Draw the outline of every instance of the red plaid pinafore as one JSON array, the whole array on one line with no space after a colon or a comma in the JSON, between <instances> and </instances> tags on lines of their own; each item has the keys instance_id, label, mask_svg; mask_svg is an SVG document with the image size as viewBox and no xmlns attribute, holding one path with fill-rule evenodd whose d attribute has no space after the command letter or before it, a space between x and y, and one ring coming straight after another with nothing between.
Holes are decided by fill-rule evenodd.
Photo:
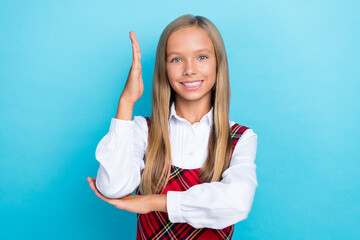
<instances>
[{"instance_id":1,"label":"red plaid pinafore","mask_svg":"<svg viewBox=\"0 0 360 240\"><path fill-rule=\"evenodd\" d=\"M199 228L194 228L190 225L186 223L170 223L167 212L152 211L146 214L137 214L137 240L172 240L177 239L196 240L210 240L231 239L234 231L234 224L223 229ZM192 169L185 169L172 165L171 166L171 174L167 186L161 194L165 194L169 191L185 191L194 185L201 184L198 173L199 173L200 168ZM233 151L236 144L243 132L249 128L236 123L231 127L232 151ZM149 129L150 127L150 117L145 117ZM136 194L141 195L137 186L136 190Z\"/></svg>"}]
</instances>

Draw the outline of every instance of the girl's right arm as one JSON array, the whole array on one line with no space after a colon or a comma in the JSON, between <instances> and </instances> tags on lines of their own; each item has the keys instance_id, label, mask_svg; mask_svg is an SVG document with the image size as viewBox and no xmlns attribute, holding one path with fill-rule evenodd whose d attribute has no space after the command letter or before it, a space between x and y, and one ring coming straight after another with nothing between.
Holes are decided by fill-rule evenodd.
<instances>
[{"instance_id":1,"label":"girl's right arm","mask_svg":"<svg viewBox=\"0 0 360 240\"><path fill-rule=\"evenodd\" d=\"M147 143L147 136L148 132L145 118L139 116L135 116L133 121L131 121L134 104L141 96L143 92L142 68L140 63L141 55L138 41L134 32L130 32L130 37L132 41L133 56L133 60L125 87L120 97L116 117L112 118L109 131L100 141L96 149L95 156L100 165L97 175L96 186L99 191L105 196L109 198L120 198L133 192L140 182L141 171L144 167L144 162L143 160Z\"/></svg>"},{"instance_id":2,"label":"girl's right arm","mask_svg":"<svg viewBox=\"0 0 360 240\"><path fill-rule=\"evenodd\" d=\"M135 116L133 121L127 120L120 120L112 117L109 131L100 141L96 149L95 156L100 165L97 174L97 178L95 183L97 188L105 197L112 198L121 198L131 193L139 186L141 177L141 172L144 168L144 157L147 144L147 124L145 118L140 116Z\"/></svg>"}]
</instances>

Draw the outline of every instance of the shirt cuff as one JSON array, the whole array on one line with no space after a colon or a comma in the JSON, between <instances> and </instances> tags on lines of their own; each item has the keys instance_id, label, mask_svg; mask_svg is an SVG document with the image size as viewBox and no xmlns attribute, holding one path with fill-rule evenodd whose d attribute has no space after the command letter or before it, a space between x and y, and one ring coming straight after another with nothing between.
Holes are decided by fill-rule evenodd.
<instances>
[{"instance_id":1,"label":"shirt cuff","mask_svg":"<svg viewBox=\"0 0 360 240\"><path fill-rule=\"evenodd\" d=\"M171 223L184 223L186 222L182 214L181 207L181 202L183 195L184 192L178 191L168 191L167 194L167 209L168 217Z\"/></svg>"},{"instance_id":2,"label":"shirt cuff","mask_svg":"<svg viewBox=\"0 0 360 240\"><path fill-rule=\"evenodd\" d=\"M109 131L122 132L126 132L130 129L131 129L134 124L135 123L131 120L123 120L115 118L113 118L112 117L110 126Z\"/></svg>"}]
</instances>

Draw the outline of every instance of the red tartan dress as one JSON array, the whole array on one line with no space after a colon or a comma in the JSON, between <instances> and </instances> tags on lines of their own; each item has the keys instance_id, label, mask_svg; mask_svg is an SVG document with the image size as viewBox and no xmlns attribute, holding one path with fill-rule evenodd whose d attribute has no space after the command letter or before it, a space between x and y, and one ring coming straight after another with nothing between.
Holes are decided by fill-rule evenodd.
<instances>
[{"instance_id":1,"label":"red tartan dress","mask_svg":"<svg viewBox=\"0 0 360 240\"><path fill-rule=\"evenodd\" d=\"M199 228L194 228L190 225L186 223L170 223L167 212L152 211L146 214L137 214L137 240L171 240L175 239L192 240L208 240L231 239L234 231L234 224L223 229ZM198 173L199 173L200 168L192 169L185 169L172 165L171 166L171 173L166 187L161 194L165 194L169 191L185 191L194 185L201 184ZM231 128L232 152L238 140L243 133L243 132L249 128L235 123ZM145 117L147 121L148 127L150 127L150 117ZM141 195L137 187L136 189L136 194Z\"/></svg>"}]
</instances>

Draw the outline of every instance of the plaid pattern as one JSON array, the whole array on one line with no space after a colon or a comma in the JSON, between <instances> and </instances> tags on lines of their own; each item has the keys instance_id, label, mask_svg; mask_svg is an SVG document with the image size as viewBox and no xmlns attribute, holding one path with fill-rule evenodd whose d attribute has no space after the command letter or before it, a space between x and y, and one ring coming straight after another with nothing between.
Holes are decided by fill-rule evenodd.
<instances>
[{"instance_id":1,"label":"plaid pattern","mask_svg":"<svg viewBox=\"0 0 360 240\"><path fill-rule=\"evenodd\" d=\"M162 212L154 211L146 214L137 214L137 240L146 240L150 239L155 240L163 240L183 239L196 240L194 239L203 240L210 240L231 239L234 231L234 224L223 229L199 228L194 228L190 225L186 223L170 223L167 212ZM185 169L172 165L171 166L171 174L167 186L161 194L165 194L169 191L185 191L194 185L201 184L198 173L199 173L200 168L192 169ZM232 153L238 140L243 133L248 127L243 126L235 123L231 128L232 149ZM150 117L145 117L149 128L150 128ZM141 195L138 188L136 188L136 194Z\"/></svg>"}]
</instances>

